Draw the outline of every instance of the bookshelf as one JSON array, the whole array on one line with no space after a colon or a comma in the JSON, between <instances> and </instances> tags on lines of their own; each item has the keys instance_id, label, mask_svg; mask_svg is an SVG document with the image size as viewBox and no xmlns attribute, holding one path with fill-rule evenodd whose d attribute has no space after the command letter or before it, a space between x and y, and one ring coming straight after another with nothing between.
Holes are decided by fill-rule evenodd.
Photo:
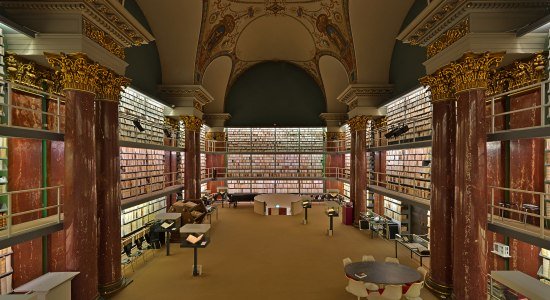
<instances>
[{"instance_id":1,"label":"bookshelf","mask_svg":"<svg viewBox=\"0 0 550 300\"><path fill-rule=\"evenodd\" d=\"M229 193L283 193L310 194L323 194L324 183L323 180L246 180L242 180L228 180L227 183Z\"/></svg>"},{"instance_id":2,"label":"bookshelf","mask_svg":"<svg viewBox=\"0 0 550 300\"><path fill-rule=\"evenodd\" d=\"M9 294L13 291L12 284L12 276L13 272L12 261L12 256L13 252L11 247L0 249L0 295L4 295Z\"/></svg>"},{"instance_id":3,"label":"bookshelf","mask_svg":"<svg viewBox=\"0 0 550 300\"><path fill-rule=\"evenodd\" d=\"M164 188L164 150L159 150L136 148L120 147L120 154L121 180L121 198L124 199L150 193Z\"/></svg>"},{"instance_id":4,"label":"bookshelf","mask_svg":"<svg viewBox=\"0 0 550 300\"><path fill-rule=\"evenodd\" d=\"M388 150L386 154L386 167L388 188L398 192L425 199L430 199L430 195L431 183L430 179L431 147L417 148L397 150Z\"/></svg>"},{"instance_id":5,"label":"bookshelf","mask_svg":"<svg viewBox=\"0 0 550 300\"><path fill-rule=\"evenodd\" d=\"M431 139L431 127L432 107L430 101L430 94L427 88L421 87L403 96L398 98L387 105L387 122L388 130L390 130L396 126L406 124L409 128L408 132L399 137L399 139Z\"/></svg>"},{"instance_id":6,"label":"bookshelf","mask_svg":"<svg viewBox=\"0 0 550 300\"><path fill-rule=\"evenodd\" d=\"M343 192L344 196L348 198L349 199L351 194L350 189L350 184L345 182L343 184Z\"/></svg>"},{"instance_id":7,"label":"bookshelf","mask_svg":"<svg viewBox=\"0 0 550 300\"><path fill-rule=\"evenodd\" d=\"M344 156L344 172L346 179L350 179L351 173L351 154L349 153L345 153Z\"/></svg>"},{"instance_id":8,"label":"bookshelf","mask_svg":"<svg viewBox=\"0 0 550 300\"><path fill-rule=\"evenodd\" d=\"M342 125L345 138L345 148L346 150L350 150L351 148L351 130L348 124Z\"/></svg>"},{"instance_id":9,"label":"bookshelf","mask_svg":"<svg viewBox=\"0 0 550 300\"><path fill-rule=\"evenodd\" d=\"M363 192L366 200L366 209L374 210L374 193L368 190L364 190Z\"/></svg>"},{"instance_id":10,"label":"bookshelf","mask_svg":"<svg viewBox=\"0 0 550 300\"><path fill-rule=\"evenodd\" d=\"M317 128L227 128L227 152L232 153L299 153L301 152L324 153L324 128Z\"/></svg>"},{"instance_id":11,"label":"bookshelf","mask_svg":"<svg viewBox=\"0 0 550 300\"><path fill-rule=\"evenodd\" d=\"M323 180L301 180L300 183L300 193L303 194L322 194L324 191L324 184Z\"/></svg>"},{"instance_id":12,"label":"bookshelf","mask_svg":"<svg viewBox=\"0 0 550 300\"><path fill-rule=\"evenodd\" d=\"M124 238L131 235L145 227L148 222L155 219L155 215L158 213L165 212L166 210L166 197L162 197L122 210L121 221L121 237Z\"/></svg>"},{"instance_id":13,"label":"bookshelf","mask_svg":"<svg viewBox=\"0 0 550 300\"><path fill-rule=\"evenodd\" d=\"M7 192L8 164L8 138L4 137L0 137L0 193L4 193ZM7 212L8 199L7 195L3 195L5 196L0 196L0 216L5 215ZM0 228L6 227L7 223L7 219L0 219Z\"/></svg>"},{"instance_id":14,"label":"bookshelf","mask_svg":"<svg viewBox=\"0 0 550 300\"><path fill-rule=\"evenodd\" d=\"M384 196L384 215L399 224L399 232L405 234L409 234L410 220L410 212L409 205L403 204L399 201L390 197Z\"/></svg>"},{"instance_id":15,"label":"bookshelf","mask_svg":"<svg viewBox=\"0 0 550 300\"><path fill-rule=\"evenodd\" d=\"M177 178L179 182L183 183L185 179L185 152L176 152L176 169L178 173L177 174L176 178Z\"/></svg>"},{"instance_id":16,"label":"bookshelf","mask_svg":"<svg viewBox=\"0 0 550 300\"><path fill-rule=\"evenodd\" d=\"M279 193L289 194L292 193L300 193L300 188L301 182L298 180L278 180L275 182L276 192Z\"/></svg>"},{"instance_id":17,"label":"bookshelf","mask_svg":"<svg viewBox=\"0 0 550 300\"><path fill-rule=\"evenodd\" d=\"M542 263L538 270L537 274L540 278L540 281L546 284L550 285L550 250L545 249L541 248L539 255L542 259Z\"/></svg>"},{"instance_id":18,"label":"bookshelf","mask_svg":"<svg viewBox=\"0 0 550 300\"><path fill-rule=\"evenodd\" d=\"M544 181L545 185L545 193L550 194L550 139L546 139L545 142L545 177ZM545 200L545 206L546 216L550 216L550 197L546 197ZM550 224L546 224L546 227L549 228Z\"/></svg>"},{"instance_id":19,"label":"bookshelf","mask_svg":"<svg viewBox=\"0 0 550 300\"><path fill-rule=\"evenodd\" d=\"M162 145L164 144L164 134L163 130L165 122L164 117L164 105L145 95L133 89L128 87L121 92L121 99L119 103L119 107L120 139L126 141ZM137 119L145 131L141 132L137 129L134 123Z\"/></svg>"}]
</instances>

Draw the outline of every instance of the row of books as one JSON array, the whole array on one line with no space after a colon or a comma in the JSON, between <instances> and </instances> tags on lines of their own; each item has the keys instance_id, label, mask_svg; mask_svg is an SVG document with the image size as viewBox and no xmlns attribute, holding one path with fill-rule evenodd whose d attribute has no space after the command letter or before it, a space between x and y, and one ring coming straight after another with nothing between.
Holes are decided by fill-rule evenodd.
<instances>
[{"instance_id":1,"label":"row of books","mask_svg":"<svg viewBox=\"0 0 550 300\"><path fill-rule=\"evenodd\" d=\"M163 183L156 183L154 184L148 185L144 185L121 190L121 198L124 199L150 193L154 191L161 190L165 187Z\"/></svg>"},{"instance_id":2,"label":"row of books","mask_svg":"<svg viewBox=\"0 0 550 300\"><path fill-rule=\"evenodd\" d=\"M148 222L154 219L154 218L157 213L164 212L166 207L166 197L161 197L138 205L122 210L121 223L121 235L122 237L126 236L135 231L140 229Z\"/></svg>"},{"instance_id":3,"label":"row of books","mask_svg":"<svg viewBox=\"0 0 550 300\"><path fill-rule=\"evenodd\" d=\"M3 295L9 294L13 291L12 282L12 275L13 271L12 262L12 254L13 252L11 247L0 249L0 278L1 276L0 283L0 294Z\"/></svg>"}]
</instances>

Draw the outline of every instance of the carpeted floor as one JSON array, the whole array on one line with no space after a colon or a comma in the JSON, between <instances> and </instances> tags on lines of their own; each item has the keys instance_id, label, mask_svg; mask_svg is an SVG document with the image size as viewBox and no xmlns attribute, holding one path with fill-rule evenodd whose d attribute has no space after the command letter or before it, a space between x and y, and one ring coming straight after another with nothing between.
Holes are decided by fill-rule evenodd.
<instances>
[{"instance_id":1,"label":"carpeted floor","mask_svg":"<svg viewBox=\"0 0 550 300\"><path fill-rule=\"evenodd\" d=\"M328 218L324 214L324 205L316 204L309 211L309 224L301 225L303 215L291 216L263 216L253 213L253 205L240 203L237 208L219 208L219 218L217 222L214 214L211 232L211 242L206 249L199 249L198 263L203 266L203 274L198 277L192 277L193 249L180 248L178 244L171 244L171 256L165 256L165 249L156 250L155 257L150 259L145 263L140 259L133 274L130 267L126 269L126 275L133 279L133 283L112 298L116 300L131 299L292 299L306 300L337 299L357 299L344 290L347 280L343 272L342 258L349 257L354 261L360 260L363 254L372 254L378 260L382 260L387 256L394 256L394 243L377 238L371 239L370 235L351 226L342 225L340 219L335 219L334 237L327 236ZM409 253L401 248L399 252L400 262L415 268L419 266L419 262L410 260ZM425 289L422 295L423 299L437 299Z\"/></svg>"}]
</instances>

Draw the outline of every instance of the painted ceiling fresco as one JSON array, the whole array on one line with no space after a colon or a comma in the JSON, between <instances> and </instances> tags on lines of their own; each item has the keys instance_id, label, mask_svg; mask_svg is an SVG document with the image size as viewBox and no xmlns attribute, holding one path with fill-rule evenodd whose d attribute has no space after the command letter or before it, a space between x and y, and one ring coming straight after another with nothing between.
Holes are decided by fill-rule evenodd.
<instances>
[{"instance_id":1,"label":"painted ceiling fresco","mask_svg":"<svg viewBox=\"0 0 550 300\"><path fill-rule=\"evenodd\" d=\"M319 69L319 59L325 55L333 56L341 62L347 72L350 84L356 82L356 63L348 10L348 0L266 0L262 1L244 0L209 0L204 2L201 28L195 66L195 83L201 84L203 76L210 62L221 56L230 56L233 65L229 81L229 86L243 72L253 65L266 60L285 60L300 66L313 76L320 86L323 86ZM280 48L270 48L271 38L290 43ZM264 57L258 56L257 52L266 53ZM306 47L302 43L310 43L312 47ZM301 43L294 46L293 42Z\"/></svg>"}]
</instances>

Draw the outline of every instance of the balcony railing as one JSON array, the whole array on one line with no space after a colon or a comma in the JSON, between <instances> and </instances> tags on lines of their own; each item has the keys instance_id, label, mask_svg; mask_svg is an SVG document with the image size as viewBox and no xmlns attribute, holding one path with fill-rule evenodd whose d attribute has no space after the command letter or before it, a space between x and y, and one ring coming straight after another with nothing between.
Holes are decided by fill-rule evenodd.
<instances>
[{"instance_id":1,"label":"balcony railing","mask_svg":"<svg viewBox=\"0 0 550 300\"><path fill-rule=\"evenodd\" d=\"M205 140L203 149L200 149L204 152L244 153L263 153L267 152L272 153L313 153L336 152L345 152L350 150L345 140L325 141L260 141L256 142L250 141L227 141Z\"/></svg>"},{"instance_id":2,"label":"balcony railing","mask_svg":"<svg viewBox=\"0 0 550 300\"><path fill-rule=\"evenodd\" d=\"M61 223L63 218L61 198L61 193L64 186L55 186L49 187L22 190L0 193L0 199L6 199L7 208L0 216L0 239L10 238L15 235L25 233L51 225ZM50 205L44 204L43 206L23 211L14 212L14 198L23 195L31 195L34 199L39 199L43 193L47 193L54 198L56 204Z\"/></svg>"},{"instance_id":3,"label":"balcony railing","mask_svg":"<svg viewBox=\"0 0 550 300\"><path fill-rule=\"evenodd\" d=\"M501 225L527 234L545 239L550 239L550 193L538 192L500 187L490 186L491 194L491 201L488 205L489 212L488 217L488 222ZM507 203L497 198L496 194L503 195L507 193L510 194L511 202ZM523 203L523 199L530 199L529 203Z\"/></svg>"},{"instance_id":4,"label":"balcony railing","mask_svg":"<svg viewBox=\"0 0 550 300\"><path fill-rule=\"evenodd\" d=\"M377 186L405 195L414 201L425 203L429 203L431 191L431 183L429 188L420 186L426 184L426 178L419 178L412 176L405 176L392 173L386 173L370 171L366 177L367 185L372 186ZM388 178L393 179L395 180L388 180Z\"/></svg>"},{"instance_id":5,"label":"balcony railing","mask_svg":"<svg viewBox=\"0 0 550 300\"><path fill-rule=\"evenodd\" d=\"M350 178L350 169L337 167L326 167L325 170L325 177L330 178L335 178L339 180L349 180Z\"/></svg>"}]
</instances>

